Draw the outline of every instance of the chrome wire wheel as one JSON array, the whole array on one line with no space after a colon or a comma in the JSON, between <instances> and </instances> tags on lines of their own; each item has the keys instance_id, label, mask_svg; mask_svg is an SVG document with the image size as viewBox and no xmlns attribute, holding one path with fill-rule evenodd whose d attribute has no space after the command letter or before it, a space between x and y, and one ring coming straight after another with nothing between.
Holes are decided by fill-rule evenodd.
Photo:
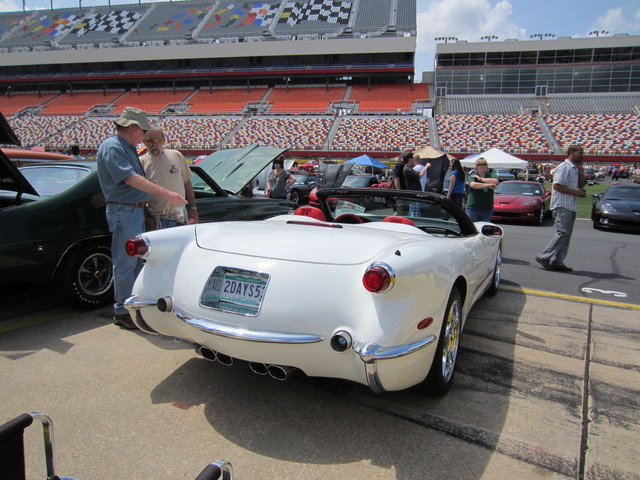
<instances>
[{"instance_id":1,"label":"chrome wire wheel","mask_svg":"<svg viewBox=\"0 0 640 480\"><path fill-rule=\"evenodd\" d=\"M453 375L455 368L460 339L461 317L461 304L459 298L454 298L446 318L446 323L444 331L442 354L442 378L444 382L448 383Z\"/></svg>"}]
</instances>

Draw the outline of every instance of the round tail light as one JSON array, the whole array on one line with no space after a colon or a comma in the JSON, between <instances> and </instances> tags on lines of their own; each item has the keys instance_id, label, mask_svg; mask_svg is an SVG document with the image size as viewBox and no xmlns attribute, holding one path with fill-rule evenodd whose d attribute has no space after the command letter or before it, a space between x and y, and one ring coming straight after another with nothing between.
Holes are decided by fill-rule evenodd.
<instances>
[{"instance_id":1,"label":"round tail light","mask_svg":"<svg viewBox=\"0 0 640 480\"><path fill-rule=\"evenodd\" d=\"M144 239L140 237L136 237L136 238L128 240L125 244L125 249L126 253L130 256L136 256L141 257L149 251L148 246Z\"/></svg>"},{"instance_id":2,"label":"round tail light","mask_svg":"<svg viewBox=\"0 0 640 480\"><path fill-rule=\"evenodd\" d=\"M392 269L387 264L376 263L368 267L363 276L363 284L366 289L367 290L373 293L382 293L388 291L393 285L395 281L395 275Z\"/></svg>"}]
</instances>

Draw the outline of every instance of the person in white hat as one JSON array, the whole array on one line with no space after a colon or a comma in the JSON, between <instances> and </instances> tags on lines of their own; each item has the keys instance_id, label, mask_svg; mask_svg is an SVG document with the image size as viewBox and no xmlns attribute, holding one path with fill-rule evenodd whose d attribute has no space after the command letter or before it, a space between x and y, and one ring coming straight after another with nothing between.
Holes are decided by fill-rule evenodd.
<instances>
[{"instance_id":1,"label":"person in white hat","mask_svg":"<svg viewBox=\"0 0 640 480\"><path fill-rule=\"evenodd\" d=\"M131 294L135 279L143 265L141 259L127 255L124 248L125 242L144 231L144 206L152 194L160 195L173 205L183 205L187 202L183 196L156 184L147 179L137 153L136 146L142 142L145 132L153 129L148 121L146 111L133 107L126 107L115 123L116 133L104 140L98 149L96 156L98 165L99 182L106 201L106 217L112 236L111 251L113 263L114 285L114 323L122 328L133 329L137 328L124 306L124 302Z\"/></svg>"}]
</instances>

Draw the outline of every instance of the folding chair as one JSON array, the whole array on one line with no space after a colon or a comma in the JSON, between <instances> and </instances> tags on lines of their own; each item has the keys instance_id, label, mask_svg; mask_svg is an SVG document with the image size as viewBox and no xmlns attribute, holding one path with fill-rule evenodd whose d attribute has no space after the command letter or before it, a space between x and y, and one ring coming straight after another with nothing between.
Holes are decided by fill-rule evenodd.
<instances>
[{"instance_id":1,"label":"folding chair","mask_svg":"<svg viewBox=\"0 0 640 480\"><path fill-rule=\"evenodd\" d=\"M53 429L51 418L46 415L33 412L20 415L0 426L0 480L26 480L26 465L24 447L24 430L32 424L35 418L43 424L44 448L47 475L45 480L77 480L72 477L55 475L54 460ZM232 465L225 461L215 461L205 467L195 480L233 480L233 472Z\"/></svg>"},{"instance_id":2,"label":"folding chair","mask_svg":"<svg viewBox=\"0 0 640 480\"><path fill-rule=\"evenodd\" d=\"M53 431L51 419L46 415L39 413L25 413L0 426L0 478L4 480L26 480L26 467L24 447L24 430L32 424L34 419L38 419L42 423L43 429L45 460L46 464L47 480L76 480L71 477L61 477L55 474L53 454Z\"/></svg>"}]
</instances>

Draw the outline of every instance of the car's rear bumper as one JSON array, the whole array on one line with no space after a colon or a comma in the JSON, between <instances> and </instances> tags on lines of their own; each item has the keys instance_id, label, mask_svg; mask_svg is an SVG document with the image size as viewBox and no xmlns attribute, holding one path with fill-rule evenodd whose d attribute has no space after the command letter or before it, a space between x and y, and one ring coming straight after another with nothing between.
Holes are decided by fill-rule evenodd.
<instances>
[{"instance_id":1,"label":"car's rear bumper","mask_svg":"<svg viewBox=\"0 0 640 480\"><path fill-rule=\"evenodd\" d=\"M163 312L158 309L158 301L132 296L125 303L136 325L147 333L160 334L184 339L231 357L251 362L280 365L298 368L310 376L341 378L368 385L375 393L405 389L421 382L426 376L433 356L437 338L432 335L407 344L390 346L355 339L347 351L337 352L331 348L329 338L315 333L293 332L282 332L253 329L226 324L195 316L178 307Z\"/></svg>"}]
</instances>

